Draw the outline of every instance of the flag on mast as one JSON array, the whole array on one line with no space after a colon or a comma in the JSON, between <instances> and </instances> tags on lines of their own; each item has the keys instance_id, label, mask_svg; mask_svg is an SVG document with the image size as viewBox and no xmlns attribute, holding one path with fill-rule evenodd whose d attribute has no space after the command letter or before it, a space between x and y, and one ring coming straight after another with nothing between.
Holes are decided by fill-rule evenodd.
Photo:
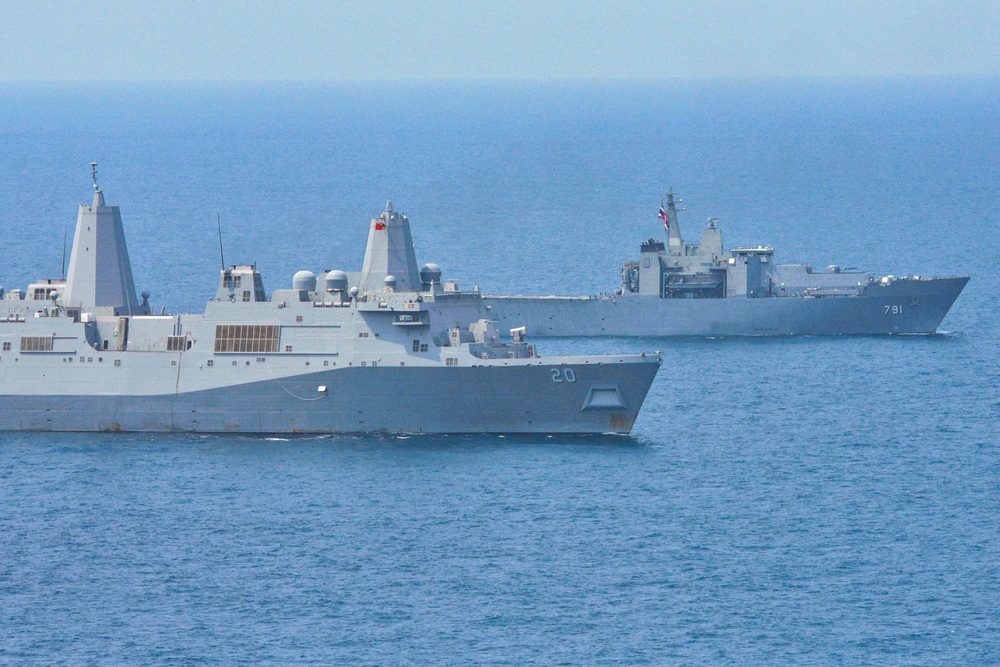
<instances>
[{"instance_id":1,"label":"flag on mast","mask_svg":"<svg viewBox=\"0 0 1000 667\"><path fill-rule=\"evenodd\" d=\"M662 220L663 219L665 232L669 235L669 217L665 209L662 200L661 205L659 209L659 213L657 217Z\"/></svg>"}]
</instances>

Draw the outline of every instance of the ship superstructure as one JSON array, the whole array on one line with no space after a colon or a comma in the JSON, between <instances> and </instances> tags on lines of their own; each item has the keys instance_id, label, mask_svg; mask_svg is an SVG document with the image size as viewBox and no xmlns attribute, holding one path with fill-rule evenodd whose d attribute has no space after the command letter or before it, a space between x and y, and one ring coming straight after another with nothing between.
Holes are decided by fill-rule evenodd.
<instances>
[{"instance_id":1,"label":"ship superstructure","mask_svg":"<svg viewBox=\"0 0 1000 667\"><path fill-rule=\"evenodd\" d=\"M879 276L831 265L824 271L815 271L808 265L776 263L773 246L735 247L725 251L717 219L710 219L698 244L683 243L674 195L669 191L659 217L664 223L665 241L652 238L640 245L639 260L626 262L621 270L621 286L613 294L592 296L554 296L496 295L483 297L499 323L519 322L534 336L721 336L934 333L970 277L911 277Z\"/></svg>"},{"instance_id":2,"label":"ship superstructure","mask_svg":"<svg viewBox=\"0 0 1000 667\"><path fill-rule=\"evenodd\" d=\"M260 271L252 264L223 267L215 295L199 314L153 314L147 293L137 299L118 206L107 206L95 180L94 204L80 207L67 278L45 279L0 296L0 430L237 432L242 433L347 432L464 433L629 433L660 364L659 354L542 357L518 327L503 337L477 291L462 291L432 263L417 269L408 219L388 205L370 224L363 270L354 282L341 270L296 272L290 287L267 293Z\"/></svg>"}]
</instances>

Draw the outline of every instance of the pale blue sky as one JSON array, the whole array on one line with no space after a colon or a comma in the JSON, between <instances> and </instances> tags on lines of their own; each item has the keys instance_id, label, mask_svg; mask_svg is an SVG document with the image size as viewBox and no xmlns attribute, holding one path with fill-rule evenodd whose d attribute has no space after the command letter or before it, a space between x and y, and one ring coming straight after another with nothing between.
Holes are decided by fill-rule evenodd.
<instances>
[{"instance_id":1,"label":"pale blue sky","mask_svg":"<svg viewBox=\"0 0 1000 667\"><path fill-rule=\"evenodd\" d=\"M430 2L373 0L369 2L304 2L288 0L129 2L118 0L4 2L0 25L0 81L308 81L650 79L678 77L859 76L1000 76L1000 0L912 0L791 2L739 0L588 2Z\"/></svg>"}]
</instances>

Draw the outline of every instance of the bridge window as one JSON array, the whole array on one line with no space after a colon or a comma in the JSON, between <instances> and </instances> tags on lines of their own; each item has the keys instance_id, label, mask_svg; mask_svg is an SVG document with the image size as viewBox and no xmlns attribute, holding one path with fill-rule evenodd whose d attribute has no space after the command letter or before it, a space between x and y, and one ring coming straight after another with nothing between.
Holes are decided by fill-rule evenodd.
<instances>
[{"instance_id":1,"label":"bridge window","mask_svg":"<svg viewBox=\"0 0 1000 667\"><path fill-rule=\"evenodd\" d=\"M3 351L10 351L11 349L11 343L9 342L3 342L2 347Z\"/></svg>"}]
</instances>

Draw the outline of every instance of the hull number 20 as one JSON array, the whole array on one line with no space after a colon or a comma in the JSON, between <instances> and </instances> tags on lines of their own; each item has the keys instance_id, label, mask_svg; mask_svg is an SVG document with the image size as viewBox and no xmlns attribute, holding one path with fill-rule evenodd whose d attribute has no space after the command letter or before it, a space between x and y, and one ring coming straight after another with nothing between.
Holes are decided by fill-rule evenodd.
<instances>
[{"instance_id":1,"label":"hull number 20","mask_svg":"<svg viewBox=\"0 0 1000 667\"><path fill-rule=\"evenodd\" d=\"M554 383L560 383L565 382L572 383L576 382L575 372L570 368L561 369L559 368L553 368L551 371L551 378Z\"/></svg>"}]
</instances>

